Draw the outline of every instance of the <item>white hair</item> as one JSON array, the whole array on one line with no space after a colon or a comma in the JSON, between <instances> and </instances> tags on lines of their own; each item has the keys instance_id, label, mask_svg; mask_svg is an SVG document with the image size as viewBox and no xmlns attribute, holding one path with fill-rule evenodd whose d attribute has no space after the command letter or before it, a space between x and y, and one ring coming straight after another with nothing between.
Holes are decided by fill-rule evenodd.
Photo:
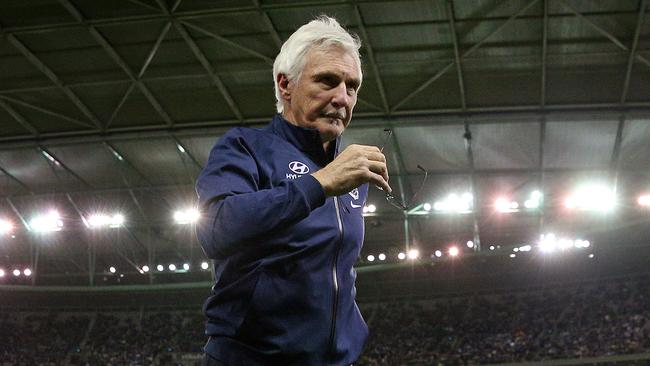
<instances>
[{"instance_id":1,"label":"white hair","mask_svg":"<svg viewBox=\"0 0 650 366\"><path fill-rule=\"evenodd\" d=\"M285 74L289 81L299 81L306 62L306 56L308 52L314 48L327 48L333 46L340 47L352 56L358 63L360 79L362 76L359 49L362 46L358 36L349 34L334 18L322 15L297 29L285 42L282 47L274 62L273 71L275 94L277 102L276 106L278 113L282 113L284 108L283 101L278 84L278 74Z\"/></svg>"}]
</instances>

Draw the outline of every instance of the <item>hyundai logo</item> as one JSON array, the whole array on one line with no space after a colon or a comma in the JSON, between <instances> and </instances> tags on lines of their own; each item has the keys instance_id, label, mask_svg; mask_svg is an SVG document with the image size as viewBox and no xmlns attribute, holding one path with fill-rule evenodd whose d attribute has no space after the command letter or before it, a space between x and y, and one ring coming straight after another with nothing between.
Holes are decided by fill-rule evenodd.
<instances>
[{"instance_id":1,"label":"hyundai logo","mask_svg":"<svg viewBox=\"0 0 650 366\"><path fill-rule=\"evenodd\" d=\"M298 174L305 174L309 173L309 167L305 164L301 162L297 161L293 161L289 163L289 169L295 173Z\"/></svg>"}]
</instances>

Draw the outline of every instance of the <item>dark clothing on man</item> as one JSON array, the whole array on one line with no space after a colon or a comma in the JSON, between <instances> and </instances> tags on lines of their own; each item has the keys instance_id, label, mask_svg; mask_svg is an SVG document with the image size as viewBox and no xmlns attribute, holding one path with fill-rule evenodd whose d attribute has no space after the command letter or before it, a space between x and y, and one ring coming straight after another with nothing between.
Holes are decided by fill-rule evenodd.
<instances>
[{"instance_id":1,"label":"dark clothing on man","mask_svg":"<svg viewBox=\"0 0 650 366\"><path fill-rule=\"evenodd\" d=\"M226 133L213 148L206 166L199 176L197 187L202 214L197 233L206 254L213 260L216 282L203 308L208 320L205 333L210 336L204 352L226 365L349 365L359 357L368 334L367 327L354 300L356 273L352 267L360 253L364 231L362 212L369 186L364 185L341 196L327 198L320 183L310 174L322 168L334 159L341 139L331 142L329 154L325 151L318 131L292 125L277 114L268 126L261 129L235 128Z\"/></svg>"}]
</instances>

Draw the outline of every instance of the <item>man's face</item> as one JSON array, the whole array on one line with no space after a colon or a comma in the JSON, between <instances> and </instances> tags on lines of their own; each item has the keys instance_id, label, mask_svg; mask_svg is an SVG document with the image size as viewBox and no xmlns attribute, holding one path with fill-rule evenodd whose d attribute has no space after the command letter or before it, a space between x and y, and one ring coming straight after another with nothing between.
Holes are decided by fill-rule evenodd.
<instances>
[{"instance_id":1,"label":"man's face","mask_svg":"<svg viewBox=\"0 0 650 366\"><path fill-rule=\"evenodd\" d=\"M341 135L351 120L352 112L357 100L357 92L360 86L361 78L359 67L355 59L340 47L333 46L322 49L312 49L307 53L305 66L299 80L289 81L283 73L278 76L280 89L284 100L284 117L290 122L302 127L318 129L324 143L334 140Z\"/></svg>"}]
</instances>

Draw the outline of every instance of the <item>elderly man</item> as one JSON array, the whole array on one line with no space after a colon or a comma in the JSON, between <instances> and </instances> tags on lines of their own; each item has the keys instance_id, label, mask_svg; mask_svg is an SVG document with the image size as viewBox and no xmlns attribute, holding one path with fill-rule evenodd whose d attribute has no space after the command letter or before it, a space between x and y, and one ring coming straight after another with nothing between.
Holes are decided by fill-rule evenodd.
<instances>
[{"instance_id":1,"label":"elderly man","mask_svg":"<svg viewBox=\"0 0 650 366\"><path fill-rule=\"evenodd\" d=\"M267 127L260 129L236 128L226 133L214 147L196 185L203 216L197 228L197 234L205 252L213 261L216 282L204 306L207 318L206 333L209 337L205 350L204 365L350 365L360 356L367 336L367 327L355 302L355 273L353 266L360 252L364 230L362 212L369 183L390 192L385 156L374 146L351 145L339 154L340 136L349 124L362 80L359 52L360 42L341 27L334 19L323 16L302 26L285 42L275 61L273 70L278 112Z\"/></svg>"}]
</instances>

